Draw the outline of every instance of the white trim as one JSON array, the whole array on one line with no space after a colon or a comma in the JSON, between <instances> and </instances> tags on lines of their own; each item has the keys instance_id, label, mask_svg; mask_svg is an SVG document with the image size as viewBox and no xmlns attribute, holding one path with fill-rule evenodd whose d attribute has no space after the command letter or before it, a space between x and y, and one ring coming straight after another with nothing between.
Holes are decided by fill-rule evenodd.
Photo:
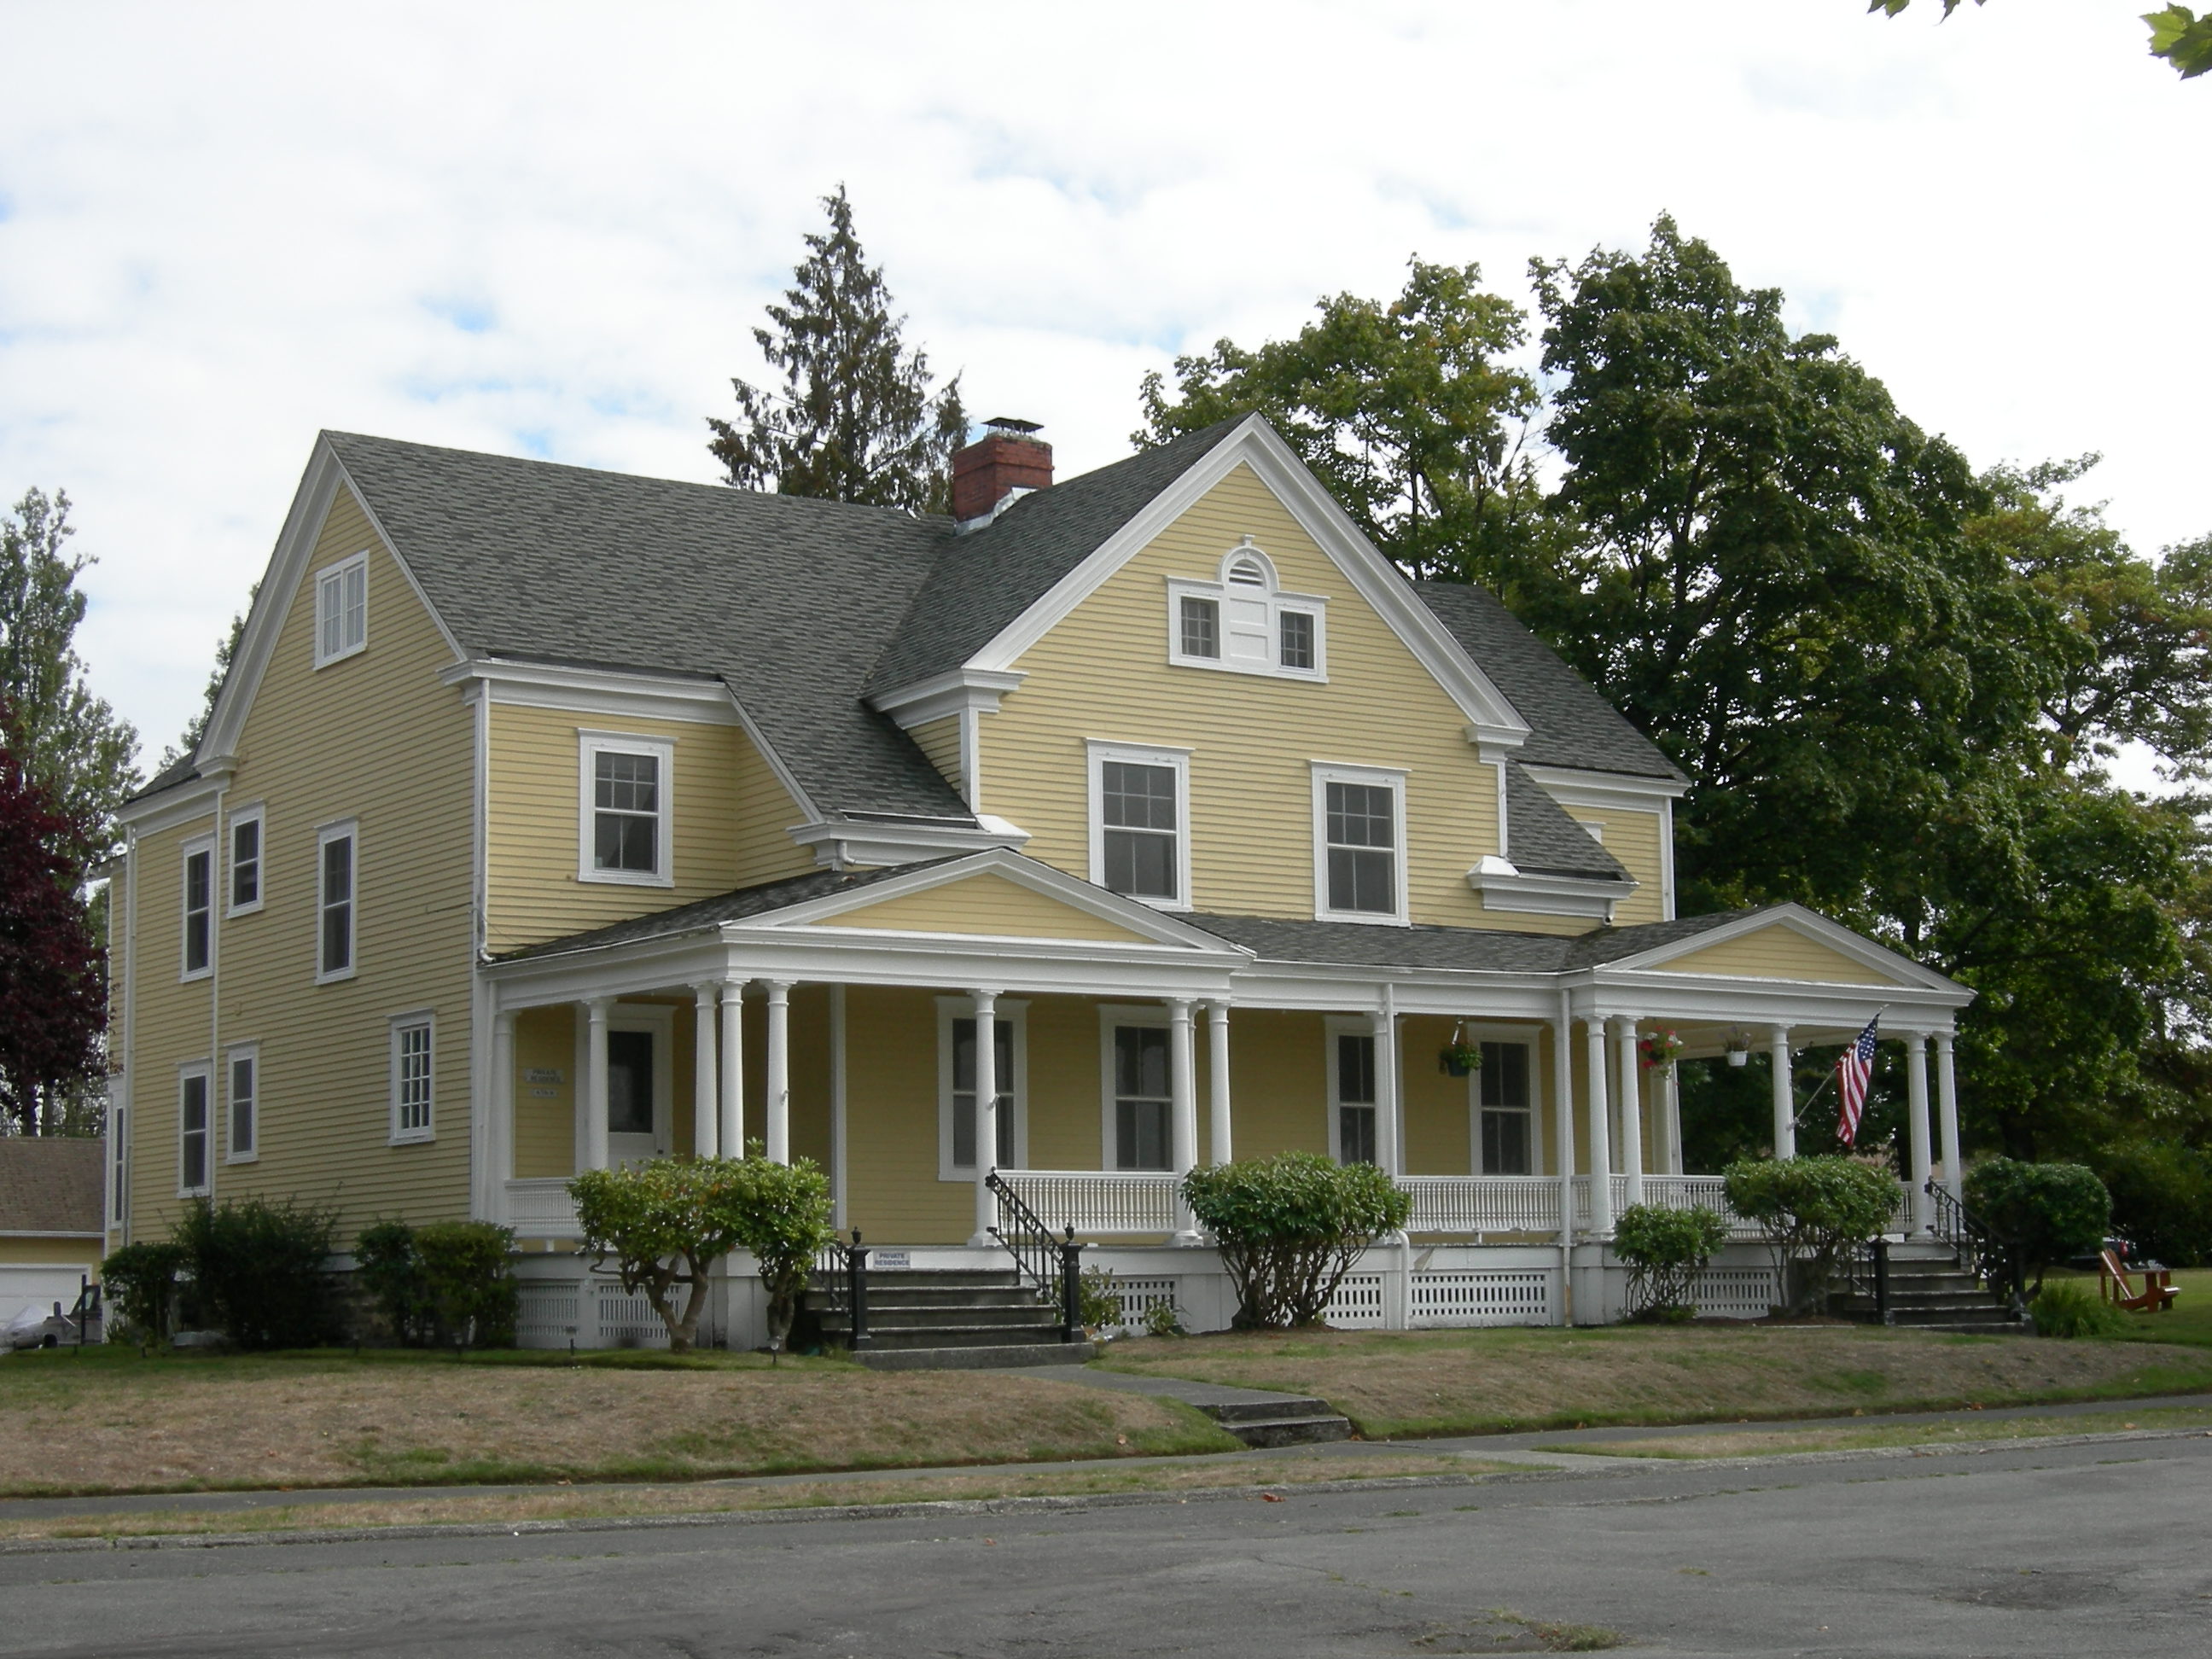
<instances>
[{"instance_id":1,"label":"white trim","mask_svg":"<svg viewBox=\"0 0 2212 1659\"><path fill-rule=\"evenodd\" d=\"M312 666L318 671L365 652L368 635L368 550L363 549L316 570L313 577L314 629ZM325 637L332 617L327 614L326 599L333 594L336 599L335 617L340 639L335 647L326 647ZM353 631L355 607L347 591L354 576L359 575L358 637L348 637Z\"/></svg>"},{"instance_id":2,"label":"white trim","mask_svg":"<svg viewBox=\"0 0 2212 1659\"><path fill-rule=\"evenodd\" d=\"M1006 820L984 815L971 823L959 820L915 821L839 818L799 824L787 831L797 844L814 848L817 864L831 869L889 866L942 858L949 854L996 849L1018 850L1030 840L1029 832Z\"/></svg>"},{"instance_id":3,"label":"white trim","mask_svg":"<svg viewBox=\"0 0 2212 1659\"><path fill-rule=\"evenodd\" d=\"M674 740L578 727L578 779L579 800L577 879L581 883L672 888ZM656 761L655 866L651 872L599 869L594 864L596 837L595 760L602 754L650 756Z\"/></svg>"},{"instance_id":4,"label":"white trim","mask_svg":"<svg viewBox=\"0 0 2212 1659\"><path fill-rule=\"evenodd\" d=\"M607 1008L606 1028L609 1032L649 1033L653 1044L653 1156L668 1156L673 1150L674 1102L674 1041L675 1006L670 1004L612 1001ZM611 1144L614 1131L610 1130L609 1167L616 1167L617 1161Z\"/></svg>"},{"instance_id":5,"label":"white trim","mask_svg":"<svg viewBox=\"0 0 2212 1659\"><path fill-rule=\"evenodd\" d=\"M1274 561L1247 535L1220 557L1214 579L1172 577L1166 580L1168 661L1170 666L1225 672L1318 684L1327 682L1327 597L1281 591ZM1182 611L1185 599L1199 599L1213 605L1216 652L1211 655L1188 653L1183 644ZM1287 667L1281 663L1282 615L1288 611L1311 618L1313 666L1304 668ZM1259 570L1263 579L1258 585L1231 580L1231 571L1248 561ZM1231 608L1239 604L1258 607L1259 626L1241 625ZM1258 640L1259 653L1239 653L1231 644L1236 636Z\"/></svg>"},{"instance_id":6,"label":"white trim","mask_svg":"<svg viewBox=\"0 0 2212 1659\"><path fill-rule=\"evenodd\" d=\"M229 810L223 839L224 858L223 887L226 919L259 912L267 900L268 840L265 803L258 802ZM237 872L240 861L237 856L237 832L241 826L249 823L257 826L256 854L254 858L255 897L244 904L236 902Z\"/></svg>"},{"instance_id":7,"label":"white trim","mask_svg":"<svg viewBox=\"0 0 2212 1659\"><path fill-rule=\"evenodd\" d=\"M1681 779L1573 769L1522 761L1523 770L1562 806L1653 811L1662 810L1662 804L1684 796L1690 786Z\"/></svg>"},{"instance_id":8,"label":"white trim","mask_svg":"<svg viewBox=\"0 0 2212 1659\"><path fill-rule=\"evenodd\" d=\"M171 786L153 796L125 803L116 810L117 823L143 836L158 834L212 814L228 780L228 768Z\"/></svg>"},{"instance_id":9,"label":"white trim","mask_svg":"<svg viewBox=\"0 0 2212 1659\"><path fill-rule=\"evenodd\" d=\"M893 720L904 731L959 713L997 713L1003 696L1017 690L1027 677L1024 672L961 666L888 691L872 694L866 700L869 705Z\"/></svg>"},{"instance_id":10,"label":"white trim","mask_svg":"<svg viewBox=\"0 0 2212 1659\"><path fill-rule=\"evenodd\" d=\"M222 1117L222 1163L232 1164L258 1162L263 1094L258 1041L226 1044L223 1049ZM249 1066L252 1087L246 1097L250 1132L245 1151L238 1150L236 1071L241 1060Z\"/></svg>"},{"instance_id":11,"label":"white trim","mask_svg":"<svg viewBox=\"0 0 2212 1659\"><path fill-rule=\"evenodd\" d=\"M438 1076L437 1024L434 1010L421 1009L388 1017L388 1144L394 1146L426 1143L435 1139ZM428 1118L420 1127L402 1127L402 1044L403 1032L421 1030L428 1031Z\"/></svg>"},{"instance_id":12,"label":"white trim","mask_svg":"<svg viewBox=\"0 0 2212 1659\"><path fill-rule=\"evenodd\" d=\"M176 1069L176 1196L180 1199L210 1195L213 1189L213 1175L216 1161L218 1114L215 1096L213 1066L208 1060L198 1060L180 1063ZM202 1167L203 1181L198 1185L186 1184L185 1151L186 1133L184 1107L185 1085L196 1078L203 1086Z\"/></svg>"},{"instance_id":13,"label":"white trim","mask_svg":"<svg viewBox=\"0 0 2212 1659\"><path fill-rule=\"evenodd\" d=\"M480 680L489 690L492 703L614 718L733 726L743 725L728 686L719 679L584 668L487 657L466 659L443 670L441 678L450 685Z\"/></svg>"},{"instance_id":14,"label":"white trim","mask_svg":"<svg viewBox=\"0 0 2212 1659\"><path fill-rule=\"evenodd\" d=\"M953 1162L953 1021L975 1018L975 1000L972 995L945 994L935 997L937 1017L937 1098L939 1181L973 1188L976 1180L976 1166ZM1029 1004L1026 1000L1000 997L994 1000L994 1020L1008 1028L1012 1060L1011 1077L995 1079L998 1096L1012 1100L1013 1158L1010 1168L1026 1168L1028 1164L1028 1065L1026 1018Z\"/></svg>"},{"instance_id":15,"label":"white trim","mask_svg":"<svg viewBox=\"0 0 2212 1659\"><path fill-rule=\"evenodd\" d=\"M1170 1011L1164 1003L1103 1003L1098 1006L1101 1097L1101 1171L1121 1172L1124 1167L1119 1162L1116 1028L1143 1027L1170 1031L1168 1092L1159 1097L1167 1109L1167 1164L1161 1166L1140 1166L1142 1172L1169 1173L1174 1169L1176 1149L1174 1098L1175 1080Z\"/></svg>"},{"instance_id":16,"label":"white trim","mask_svg":"<svg viewBox=\"0 0 2212 1659\"><path fill-rule=\"evenodd\" d=\"M1324 1018L1325 1064L1325 1134L1329 1157L1340 1164L1346 1163L1341 1132L1341 1108L1349 1105L1371 1109L1375 1115L1375 1149L1376 1167L1386 1167L1389 1155L1385 1067L1389 1063L1372 1016L1333 1014ZM1342 1097L1340 1041L1342 1036L1357 1036L1370 1042L1372 1057L1374 1097L1366 1102L1347 1102Z\"/></svg>"},{"instance_id":17,"label":"white trim","mask_svg":"<svg viewBox=\"0 0 2212 1659\"><path fill-rule=\"evenodd\" d=\"M1505 859L1486 856L1467 872L1468 885L1481 896L1485 911L1589 918L1609 923L1619 903L1632 895L1639 884L1632 879L1573 876L1522 871Z\"/></svg>"},{"instance_id":18,"label":"white trim","mask_svg":"<svg viewBox=\"0 0 2212 1659\"><path fill-rule=\"evenodd\" d=\"M1112 890L1106 879L1103 812L1103 765L1109 762L1171 769L1176 777L1175 895L1165 898L1132 894L1116 896L1161 910L1179 911L1192 909L1191 860L1190 749L1162 745L1133 744L1089 738L1086 744L1087 808L1089 874L1092 884Z\"/></svg>"},{"instance_id":19,"label":"white trim","mask_svg":"<svg viewBox=\"0 0 2212 1659\"><path fill-rule=\"evenodd\" d=\"M212 978L215 971L216 941L216 917L219 908L219 890L223 877L213 831L182 842L179 849L179 977L181 983ZM207 903L204 911L196 912L190 908L191 863L200 857L207 860L206 888ZM191 963L191 919L196 914L204 917L205 959L196 968Z\"/></svg>"},{"instance_id":20,"label":"white trim","mask_svg":"<svg viewBox=\"0 0 2212 1659\"><path fill-rule=\"evenodd\" d=\"M1407 814L1408 773L1399 769L1314 760L1310 762L1312 811L1314 914L1315 920L1398 926L1408 926ZM1327 787L1332 783L1389 789L1394 799L1394 903L1391 911L1336 911L1329 904Z\"/></svg>"},{"instance_id":21,"label":"white trim","mask_svg":"<svg viewBox=\"0 0 2212 1659\"><path fill-rule=\"evenodd\" d=\"M316 904L313 921L314 978L317 984L340 982L356 977L359 969L362 881L361 842L357 819L349 818L317 826L315 859ZM343 969L325 970L324 930L325 914L330 906L324 885L326 871L324 848L338 839L350 842L350 890L348 898L348 960Z\"/></svg>"},{"instance_id":22,"label":"white trim","mask_svg":"<svg viewBox=\"0 0 2212 1659\"><path fill-rule=\"evenodd\" d=\"M1509 702L1320 483L1259 415L1249 416L969 659L968 668L1011 670L1018 658L1238 465L1247 465L1428 671L1486 740L1513 747L1525 741L1529 728Z\"/></svg>"}]
</instances>

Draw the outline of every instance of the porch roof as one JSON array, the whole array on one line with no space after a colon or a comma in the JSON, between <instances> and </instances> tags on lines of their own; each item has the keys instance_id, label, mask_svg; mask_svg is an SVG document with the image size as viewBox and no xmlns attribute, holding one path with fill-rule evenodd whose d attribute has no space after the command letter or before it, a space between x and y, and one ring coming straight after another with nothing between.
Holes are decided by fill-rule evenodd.
<instances>
[{"instance_id":1,"label":"porch roof","mask_svg":"<svg viewBox=\"0 0 2212 1659\"><path fill-rule=\"evenodd\" d=\"M1191 923L1252 951L1259 961L1357 967L1402 968L1517 974L1555 974L1593 967L1690 938L1759 913L1752 908L1632 927L1602 928L1573 937L1420 924L1406 927L1267 917L1187 914Z\"/></svg>"}]
</instances>

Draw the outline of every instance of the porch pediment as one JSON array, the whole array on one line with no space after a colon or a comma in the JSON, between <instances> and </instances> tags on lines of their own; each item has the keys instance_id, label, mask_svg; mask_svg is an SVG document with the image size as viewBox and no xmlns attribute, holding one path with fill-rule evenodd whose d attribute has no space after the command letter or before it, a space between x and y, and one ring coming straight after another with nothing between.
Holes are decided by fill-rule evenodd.
<instances>
[{"instance_id":1,"label":"porch pediment","mask_svg":"<svg viewBox=\"0 0 2212 1659\"><path fill-rule=\"evenodd\" d=\"M1893 987L1917 989L1948 988L1948 981L1911 961L1801 906L1789 905L1749 916L1720 928L1613 963L1612 966L1662 974L1802 983Z\"/></svg>"}]
</instances>

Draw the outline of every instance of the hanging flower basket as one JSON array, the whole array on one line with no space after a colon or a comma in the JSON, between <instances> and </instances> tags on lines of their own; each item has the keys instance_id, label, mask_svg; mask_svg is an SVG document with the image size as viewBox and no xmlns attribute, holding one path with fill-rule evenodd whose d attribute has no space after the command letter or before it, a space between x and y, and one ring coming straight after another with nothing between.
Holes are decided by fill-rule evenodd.
<instances>
[{"instance_id":1,"label":"hanging flower basket","mask_svg":"<svg viewBox=\"0 0 2212 1659\"><path fill-rule=\"evenodd\" d=\"M1744 1067L1747 1063L1751 1041L1748 1035L1739 1030L1731 1032L1726 1040L1725 1054L1727 1064L1733 1067Z\"/></svg>"},{"instance_id":2,"label":"hanging flower basket","mask_svg":"<svg viewBox=\"0 0 2212 1659\"><path fill-rule=\"evenodd\" d=\"M1671 1064L1682 1052L1684 1045L1678 1034L1670 1028L1661 1028L1639 1038L1638 1047L1643 1068L1655 1071Z\"/></svg>"},{"instance_id":3,"label":"hanging flower basket","mask_svg":"<svg viewBox=\"0 0 2212 1659\"><path fill-rule=\"evenodd\" d=\"M1444 1074L1454 1077L1468 1077L1479 1069L1483 1060L1480 1044L1468 1040L1462 1026L1455 1026L1450 1041L1440 1049L1438 1056L1439 1068Z\"/></svg>"}]
</instances>

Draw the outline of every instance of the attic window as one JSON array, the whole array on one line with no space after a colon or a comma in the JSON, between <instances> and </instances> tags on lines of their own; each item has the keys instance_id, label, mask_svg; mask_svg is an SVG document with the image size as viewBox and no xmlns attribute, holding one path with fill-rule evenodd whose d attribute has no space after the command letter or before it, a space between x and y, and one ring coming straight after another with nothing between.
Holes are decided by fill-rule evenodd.
<instances>
[{"instance_id":1,"label":"attic window","mask_svg":"<svg viewBox=\"0 0 2212 1659\"><path fill-rule=\"evenodd\" d=\"M1213 580L1170 579L1169 659L1172 665L1310 680L1325 679L1325 599L1283 592L1272 559L1247 536L1223 556Z\"/></svg>"},{"instance_id":2,"label":"attic window","mask_svg":"<svg viewBox=\"0 0 2212 1659\"><path fill-rule=\"evenodd\" d=\"M319 572L316 579L317 606L314 665L319 669L364 650L366 640L366 580L368 556L365 551Z\"/></svg>"}]
</instances>

